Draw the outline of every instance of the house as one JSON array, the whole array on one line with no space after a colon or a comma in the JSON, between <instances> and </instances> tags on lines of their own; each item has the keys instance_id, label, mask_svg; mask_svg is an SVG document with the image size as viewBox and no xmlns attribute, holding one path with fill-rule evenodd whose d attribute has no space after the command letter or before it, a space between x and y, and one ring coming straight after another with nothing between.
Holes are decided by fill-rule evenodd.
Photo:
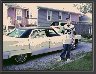
<instances>
[{"instance_id":1,"label":"house","mask_svg":"<svg viewBox=\"0 0 96 74\"><path fill-rule=\"evenodd\" d=\"M75 23L79 22L79 17L82 15L79 13L71 12L57 9L50 8L42 7L38 6L37 8L38 10L38 14L37 21L38 19L37 23L38 21L38 26L49 26L53 23L56 22L62 22L66 23L66 18L70 17L70 18L73 23Z\"/></svg>"},{"instance_id":2,"label":"house","mask_svg":"<svg viewBox=\"0 0 96 74\"><path fill-rule=\"evenodd\" d=\"M92 24L92 13L87 13L83 15L82 15L79 20L79 22L85 23L89 23Z\"/></svg>"},{"instance_id":3,"label":"house","mask_svg":"<svg viewBox=\"0 0 96 74\"><path fill-rule=\"evenodd\" d=\"M28 8L21 7L15 4L11 3L3 3L3 25L6 26L7 30L9 26L10 27L13 27L11 26L16 27L17 27L19 23L21 26L26 26L26 25L28 22L28 20L27 20L29 16L29 12Z\"/></svg>"},{"instance_id":4,"label":"house","mask_svg":"<svg viewBox=\"0 0 96 74\"><path fill-rule=\"evenodd\" d=\"M35 10L34 7L28 8L23 7L12 3L3 3L3 25L5 25L9 26L9 24L16 27L18 24L21 24L21 26L28 26L32 25L31 26L35 25L39 27L41 26L42 27L49 27L52 23L56 23L61 22L66 23L66 18L70 17L71 21L74 23L75 23L79 22L79 18L81 14L79 13L66 11L57 9L49 8L38 6L36 6ZM8 22L5 22L5 18L7 21Z\"/></svg>"}]
</instances>

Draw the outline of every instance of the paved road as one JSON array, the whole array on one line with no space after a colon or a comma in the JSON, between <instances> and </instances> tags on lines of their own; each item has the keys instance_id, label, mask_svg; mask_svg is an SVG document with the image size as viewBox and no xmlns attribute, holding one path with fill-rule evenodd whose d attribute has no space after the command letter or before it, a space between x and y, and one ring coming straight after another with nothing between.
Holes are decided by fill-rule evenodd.
<instances>
[{"instance_id":1,"label":"paved road","mask_svg":"<svg viewBox=\"0 0 96 74\"><path fill-rule=\"evenodd\" d=\"M62 52L58 52L53 54L52 54L41 57L34 59L28 60L26 63L18 65L11 64L9 65L5 65L3 66L3 70L48 70L53 68L51 68L53 64L53 66L54 66L59 63L61 63L56 60L60 59L60 53ZM92 50L92 43L88 43L82 42L80 44L79 42L77 49L72 51L71 50L72 55L74 55L78 53L87 52L93 51Z\"/></svg>"}]
</instances>

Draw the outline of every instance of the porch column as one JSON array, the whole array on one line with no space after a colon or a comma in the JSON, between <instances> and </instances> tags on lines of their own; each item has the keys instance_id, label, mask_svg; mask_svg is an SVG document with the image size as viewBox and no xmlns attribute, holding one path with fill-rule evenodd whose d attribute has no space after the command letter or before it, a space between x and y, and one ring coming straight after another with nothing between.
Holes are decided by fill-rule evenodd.
<instances>
[{"instance_id":1,"label":"porch column","mask_svg":"<svg viewBox=\"0 0 96 74\"><path fill-rule=\"evenodd\" d=\"M8 8L3 2L3 26L5 26L7 31L8 31Z\"/></svg>"}]
</instances>

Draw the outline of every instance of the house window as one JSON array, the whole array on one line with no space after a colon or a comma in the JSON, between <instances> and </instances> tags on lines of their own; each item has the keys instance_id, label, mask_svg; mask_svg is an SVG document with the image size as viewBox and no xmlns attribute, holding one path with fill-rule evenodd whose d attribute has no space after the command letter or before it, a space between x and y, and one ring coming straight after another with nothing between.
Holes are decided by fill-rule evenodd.
<instances>
[{"instance_id":1,"label":"house window","mask_svg":"<svg viewBox=\"0 0 96 74\"><path fill-rule=\"evenodd\" d=\"M29 10L26 10L26 18L29 18Z\"/></svg>"},{"instance_id":2,"label":"house window","mask_svg":"<svg viewBox=\"0 0 96 74\"><path fill-rule=\"evenodd\" d=\"M68 19L69 17L71 21L71 15L72 14L68 13Z\"/></svg>"},{"instance_id":3,"label":"house window","mask_svg":"<svg viewBox=\"0 0 96 74\"><path fill-rule=\"evenodd\" d=\"M50 21L51 21L52 17L52 11L48 10L47 13L47 20Z\"/></svg>"},{"instance_id":4,"label":"house window","mask_svg":"<svg viewBox=\"0 0 96 74\"><path fill-rule=\"evenodd\" d=\"M32 15L30 15L30 18L32 18Z\"/></svg>"},{"instance_id":5,"label":"house window","mask_svg":"<svg viewBox=\"0 0 96 74\"><path fill-rule=\"evenodd\" d=\"M16 9L16 15L18 16L22 16L22 10L20 9Z\"/></svg>"},{"instance_id":6,"label":"house window","mask_svg":"<svg viewBox=\"0 0 96 74\"><path fill-rule=\"evenodd\" d=\"M59 12L59 20L62 20L62 12Z\"/></svg>"},{"instance_id":7,"label":"house window","mask_svg":"<svg viewBox=\"0 0 96 74\"><path fill-rule=\"evenodd\" d=\"M17 16L17 20L21 20L21 16Z\"/></svg>"},{"instance_id":8,"label":"house window","mask_svg":"<svg viewBox=\"0 0 96 74\"><path fill-rule=\"evenodd\" d=\"M22 10L20 9L16 9L16 20L21 20L22 18Z\"/></svg>"}]
</instances>

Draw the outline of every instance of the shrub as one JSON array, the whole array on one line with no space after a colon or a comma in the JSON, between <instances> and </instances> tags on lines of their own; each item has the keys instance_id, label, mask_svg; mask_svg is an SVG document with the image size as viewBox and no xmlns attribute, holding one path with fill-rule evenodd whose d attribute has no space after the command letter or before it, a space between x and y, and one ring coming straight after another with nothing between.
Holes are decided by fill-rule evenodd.
<instances>
[{"instance_id":1,"label":"shrub","mask_svg":"<svg viewBox=\"0 0 96 74\"><path fill-rule=\"evenodd\" d=\"M88 34L82 34L82 37L89 39L92 38L92 35Z\"/></svg>"}]
</instances>

